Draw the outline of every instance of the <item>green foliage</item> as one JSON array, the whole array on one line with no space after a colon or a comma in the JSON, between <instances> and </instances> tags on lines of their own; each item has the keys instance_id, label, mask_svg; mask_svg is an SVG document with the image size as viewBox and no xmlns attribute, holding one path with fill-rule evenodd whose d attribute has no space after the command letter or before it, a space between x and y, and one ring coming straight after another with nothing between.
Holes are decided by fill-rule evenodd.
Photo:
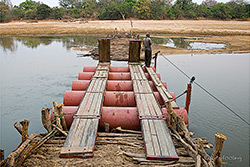
<instances>
[{"instance_id":1,"label":"green foliage","mask_svg":"<svg viewBox=\"0 0 250 167\"><path fill-rule=\"evenodd\" d=\"M42 4L38 6L37 9L36 13L38 18L39 19L43 19L47 18L51 15L51 11L52 11L50 7L49 6L45 4Z\"/></svg>"},{"instance_id":2,"label":"green foliage","mask_svg":"<svg viewBox=\"0 0 250 167\"><path fill-rule=\"evenodd\" d=\"M120 12L120 8L119 3L111 1L109 2L108 2L107 6L105 6L103 10L101 12L99 16L100 19L121 19L122 17L121 13Z\"/></svg>"},{"instance_id":3,"label":"green foliage","mask_svg":"<svg viewBox=\"0 0 250 167\"><path fill-rule=\"evenodd\" d=\"M55 7L53 8L52 9L52 14L51 14L53 18L58 19L63 19L63 18L66 13L66 9L61 7L60 8L56 7Z\"/></svg>"},{"instance_id":4,"label":"green foliage","mask_svg":"<svg viewBox=\"0 0 250 167\"><path fill-rule=\"evenodd\" d=\"M17 7L12 8L11 13L12 17L14 20L18 20L25 17L25 13L24 9L21 8L16 6Z\"/></svg>"},{"instance_id":5,"label":"green foliage","mask_svg":"<svg viewBox=\"0 0 250 167\"><path fill-rule=\"evenodd\" d=\"M167 8L165 8L165 3L163 2L157 1L153 1L151 7L151 12L153 19L163 19L167 18Z\"/></svg>"},{"instance_id":6,"label":"green foliage","mask_svg":"<svg viewBox=\"0 0 250 167\"><path fill-rule=\"evenodd\" d=\"M29 9L25 11L25 18L28 19L35 19L37 15L36 14L36 9Z\"/></svg>"},{"instance_id":7,"label":"green foliage","mask_svg":"<svg viewBox=\"0 0 250 167\"><path fill-rule=\"evenodd\" d=\"M26 1L21 3L19 6L20 8L26 11L32 9L33 10L37 8L38 5L39 4L34 1L30 0L26 0Z\"/></svg>"},{"instance_id":8,"label":"green foliage","mask_svg":"<svg viewBox=\"0 0 250 167\"><path fill-rule=\"evenodd\" d=\"M150 19L151 17L151 10L149 6L151 6L151 1L149 0L138 0L135 5L134 8L136 16L140 19Z\"/></svg>"},{"instance_id":9,"label":"green foliage","mask_svg":"<svg viewBox=\"0 0 250 167\"><path fill-rule=\"evenodd\" d=\"M9 22L11 20L10 9L8 5L3 1L1 1L0 4L0 22Z\"/></svg>"},{"instance_id":10,"label":"green foliage","mask_svg":"<svg viewBox=\"0 0 250 167\"><path fill-rule=\"evenodd\" d=\"M213 9L212 7L213 17L216 18L223 19L223 20L227 19L231 19L232 17L230 14L230 6L228 4L218 3Z\"/></svg>"}]
</instances>

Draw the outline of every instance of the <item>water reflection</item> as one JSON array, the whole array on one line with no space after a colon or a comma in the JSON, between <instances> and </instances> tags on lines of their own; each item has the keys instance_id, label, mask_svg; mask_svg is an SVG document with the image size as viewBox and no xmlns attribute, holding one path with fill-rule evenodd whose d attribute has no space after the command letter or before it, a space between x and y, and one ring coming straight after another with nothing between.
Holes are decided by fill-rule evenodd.
<instances>
[{"instance_id":1,"label":"water reflection","mask_svg":"<svg viewBox=\"0 0 250 167\"><path fill-rule=\"evenodd\" d=\"M58 36L54 37L50 36L43 36L39 37L0 37L0 46L5 52L8 51L12 51L10 52L16 51L18 46L16 42L20 42L21 43L28 48L35 49L39 46L41 45L46 46L50 45L53 42L58 42L62 43L62 46L68 50L72 48L72 47L85 48L97 46L97 41L100 36Z\"/></svg>"}]
</instances>

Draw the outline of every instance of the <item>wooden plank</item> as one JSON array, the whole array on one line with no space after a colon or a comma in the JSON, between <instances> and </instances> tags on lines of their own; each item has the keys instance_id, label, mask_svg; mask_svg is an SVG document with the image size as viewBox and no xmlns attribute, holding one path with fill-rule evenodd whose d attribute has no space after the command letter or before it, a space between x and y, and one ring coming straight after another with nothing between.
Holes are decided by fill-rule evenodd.
<instances>
[{"instance_id":1,"label":"wooden plank","mask_svg":"<svg viewBox=\"0 0 250 167\"><path fill-rule=\"evenodd\" d=\"M64 144L64 147L70 147L71 144L75 134L77 128L80 121L80 119L74 119L70 128L68 135Z\"/></svg>"},{"instance_id":2,"label":"wooden plank","mask_svg":"<svg viewBox=\"0 0 250 167\"><path fill-rule=\"evenodd\" d=\"M85 126L86 124L87 126L87 122L86 119L80 119L79 124L75 131L75 134L72 140L72 142L70 146L71 147L78 147L80 145L83 135L83 133L82 132Z\"/></svg>"},{"instance_id":3,"label":"wooden plank","mask_svg":"<svg viewBox=\"0 0 250 167\"><path fill-rule=\"evenodd\" d=\"M161 152L158 139L156 130L155 129L154 120L148 120L149 124L151 137L152 139L152 143L154 150L154 154L151 156L161 156ZM149 153L147 156L150 155Z\"/></svg>"},{"instance_id":4,"label":"wooden plank","mask_svg":"<svg viewBox=\"0 0 250 167\"><path fill-rule=\"evenodd\" d=\"M146 151L146 155L154 155L154 151L152 143L152 139L150 133L149 124L148 126L148 121L146 118L145 120L141 120L142 129L144 141L144 143Z\"/></svg>"},{"instance_id":5,"label":"wooden plank","mask_svg":"<svg viewBox=\"0 0 250 167\"><path fill-rule=\"evenodd\" d=\"M87 142L86 145L86 146L94 148L95 143L96 139L98 126L99 120L97 119L92 119L91 122L91 128L90 128L88 133L89 137Z\"/></svg>"}]
</instances>

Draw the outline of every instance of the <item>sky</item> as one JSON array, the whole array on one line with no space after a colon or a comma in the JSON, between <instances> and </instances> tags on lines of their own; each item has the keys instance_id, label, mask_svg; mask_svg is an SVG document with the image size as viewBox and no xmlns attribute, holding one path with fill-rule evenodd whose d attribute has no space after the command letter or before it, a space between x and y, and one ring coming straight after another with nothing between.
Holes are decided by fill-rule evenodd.
<instances>
[{"instance_id":1,"label":"sky","mask_svg":"<svg viewBox=\"0 0 250 167\"><path fill-rule=\"evenodd\" d=\"M33 0L35 1L39 1L44 3L45 4L49 5L51 7L59 6L59 0ZM11 1L14 7L14 5L17 5L17 7L20 3L26 1L24 0L11 0ZM221 2L225 3L231 1L229 0L216 0L217 2ZM199 4L204 0L193 0L193 2L195 2Z\"/></svg>"}]
</instances>

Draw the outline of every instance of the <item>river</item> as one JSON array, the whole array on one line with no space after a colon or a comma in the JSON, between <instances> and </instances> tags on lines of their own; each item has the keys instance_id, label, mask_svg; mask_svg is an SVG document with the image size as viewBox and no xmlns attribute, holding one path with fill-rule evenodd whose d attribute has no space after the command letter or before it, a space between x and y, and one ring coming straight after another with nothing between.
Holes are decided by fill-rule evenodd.
<instances>
[{"instance_id":1,"label":"river","mask_svg":"<svg viewBox=\"0 0 250 167\"><path fill-rule=\"evenodd\" d=\"M71 49L75 46L87 47L96 45L97 37L93 36L71 37L0 37L1 77L1 95L0 104L1 108L0 141L0 148L5 150L5 157L20 143L21 137L12 125L25 119L30 120L29 134L34 133L44 132L41 122L40 114L41 108L46 107L51 108L53 100L62 103L64 92L71 89L72 81L77 79L78 73L81 72L84 66L96 66L98 62L89 57L79 57L76 55L85 53ZM243 54L205 54L183 55L172 55L166 57L170 60L190 76L195 76L197 82L218 98L249 122L249 108L250 110L249 88L250 84L249 73L250 53ZM224 134L227 138L224 144L222 155L222 160L228 162L227 166L244 167L249 166L249 126L220 104L210 96L194 84L192 92L192 99L189 116L189 129L195 133L195 137L205 137L213 144L215 139L214 134L218 132ZM189 80L160 55L158 59L157 71L161 74L162 80L167 82L168 89L178 95L184 91ZM113 66L126 66L126 62L111 61ZM178 101L179 106L183 107L185 103L185 97L181 97ZM210 154L213 150L207 150Z\"/></svg>"}]
</instances>

